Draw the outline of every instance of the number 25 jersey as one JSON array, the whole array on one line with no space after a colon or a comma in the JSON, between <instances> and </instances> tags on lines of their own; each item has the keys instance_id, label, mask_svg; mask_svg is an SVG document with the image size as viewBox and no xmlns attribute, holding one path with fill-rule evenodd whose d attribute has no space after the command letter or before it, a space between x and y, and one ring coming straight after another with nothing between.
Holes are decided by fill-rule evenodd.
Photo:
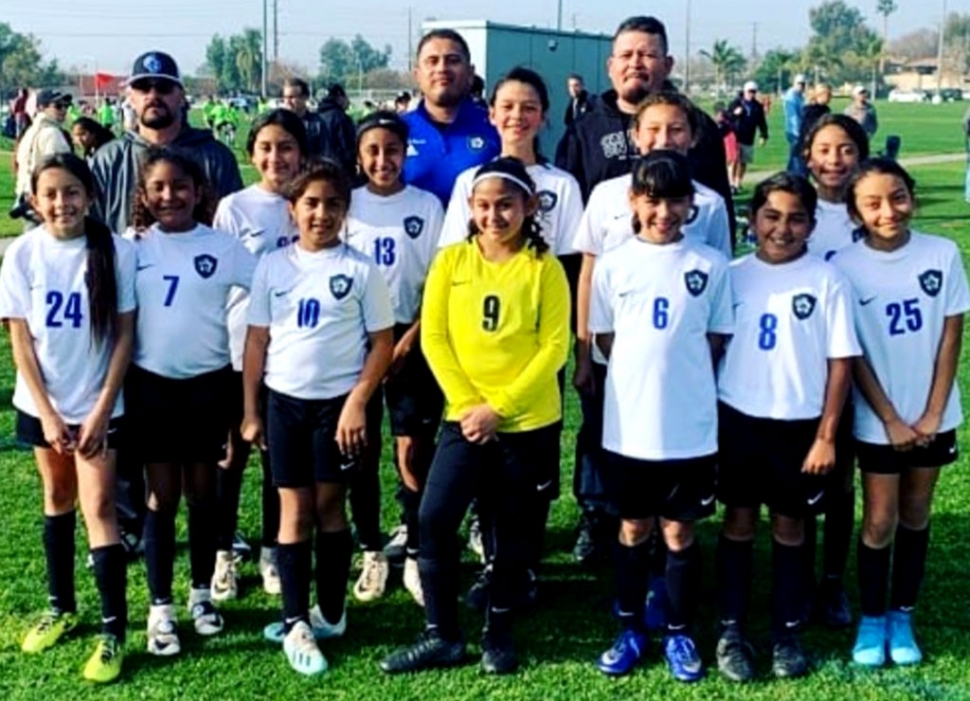
<instances>
[{"instance_id":1,"label":"number 25 jersey","mask_svg":"<svg viewBox=\"0 0 970 701\"><path fill-rule=\"evenodd\" d=\"M909 424L915 423L925 411L935 372L935 365L946 317L963 314L970 310L970 290L959 249L951 240L914 232L906 245L892 252L876 251L861 241L837 253L831 261L845 273L853 288L856 325L863 351L879 383L903 421ZM863 442L886 445L888 441L883 424L857 389L854 435ZM962 421L959 389L955 382L940 425L940 432L956 428Z\"/></svg>"}]
</instances>

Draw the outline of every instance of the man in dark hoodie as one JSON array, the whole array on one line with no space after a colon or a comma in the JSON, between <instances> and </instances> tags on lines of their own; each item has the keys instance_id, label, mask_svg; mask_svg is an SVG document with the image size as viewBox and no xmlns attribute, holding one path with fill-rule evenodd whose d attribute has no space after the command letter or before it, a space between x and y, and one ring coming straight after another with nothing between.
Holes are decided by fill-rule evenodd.
<instances>
[{"instance_id":1,"label":"man in dark hoodie","mask_svg":"<svg viewBox=\"0 0 970 701\"><path fill-rule=\"evenodd\" d=\"M354 174L356 167L356 131L353 120L347 113L349 102L344 88L339 84L331 84L326 95L318 104L318 116L321 122L322 129L326 136L319 155L332 159L340 163L348 173Z\"/></svg>"},{"instance_id":2,"label":"man in dark hoodie","mask_svg":"<svg viewBox=\"0 0 970 701\"><path fill-rule=\"evenodd\" d=\"M131 75L127 82L129 97L138 118L137 130L128 132L98 150L93 158L92 169L98 192L92 214L115 232L121 233L128 227L131 213L131 200L137 184L141 158L149 147L172 147L182 150L201 165L217 198L242 189L243 185L235 157L229 149L214 138L211 131L192 128L186 118L184 88L177 65L172 57L162 52L153 51L140 55L135 61Z\"/></svg>"},{"instance_id":3,"label":"man in dark hoodie","mask_svg":"<svg viewBox=\"0 0 970 701\"><path fill-rule=\"evenodd\" d=\"M669 55L665 26L657 18L638 16L626 19L616 31L607 67L613 87L597 98L587 112L570 127L557 148L556 164L576 176L585 201L595 186L601 182L631 172L638 152L631 138L631 122L639 103L650 94L663 90L674 90L668 79L673 66L673 57ZM602 387L598 391L577 379L584 419L577 441L574 492L583 512L573 555L581 562L609 552L607 544L616 540L615 522L604 515L608 507L601 475ZM689 154L693 178L721 194L727 206L733 230L733 205L726 171L724 145L717 126L709 116L698 110L699 133L697 142ZM581 345L589 343L588 339L577 339L577 353L582 352Z\"/></svg>"}]
</instances>

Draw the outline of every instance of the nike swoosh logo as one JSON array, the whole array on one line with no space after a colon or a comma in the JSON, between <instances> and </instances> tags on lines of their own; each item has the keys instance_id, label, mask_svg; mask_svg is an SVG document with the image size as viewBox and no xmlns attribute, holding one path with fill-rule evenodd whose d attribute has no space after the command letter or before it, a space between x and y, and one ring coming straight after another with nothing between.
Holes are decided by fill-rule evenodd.
<instances>
[{"instance_id":1,"label":"nike swoosh logo","mask_svg":"<svg viewBox=\"0 0 970 701\"><path fill-rule=\"evenodd\" d=\"M285 291L274 291L274 293L273 293L275 297L281 297L286 295L291 291L287 290L283 290Z\"/></svg>"},{"instance_id":2,"label":"nike swoosh logo","mask_svg":"<svg viewBox=\"0 0 970 701\"><path fill-rule=\"evenodd\" d=\"M821 500L824 495L824 490L813 497L808 499L807 502L809 506L813 506Z\"/></svg>"},{"instance_id":3,"label":"nike swoosh logo","mask_svg":"<svg viewBox=\"0 0 970 701\"><path fill-rule=\"evenodd\" d=\"M469 280L454 280L450 283L452 287L464 285L468 284Z\"/></svg>"},{"instance_id":4,"label":"nike swoosh logo","mask_svg":"<svg viewBox=\"0 0 970 701\"><path fill-rule=\"evenodd\" d=\"M732 305L732 306L734 310L736 310L744 304L743 302L737 302Z\"/></svg>"},{"instance_id":5,"label":"nike swoosh logo","mask_svg":"<svg viewBox=\"0 0 970 701\"><path fill-rule=\"evenodd\" d=\"M866 299L860 299L860 305L863 306L867 306L877 298L874 296Z\"/></svg>"},{"instance_id":6,"label":"nike swoosh logo","mask_svg":"<svg viewBox=\"0 0 970 701\"><path fill-rule=\"evenodd\" d=\"M112 427L107 429L106 434L109 435L113 434L117 432L117 427Z\"/></svg>"},{"instance_id":7,"label":"nike swoosh logo","mask_svg":"<svg viewBox=\"0 0 970 701\"><path fill-rule=\"evenodd\" d=\"M955 455L957 452L957 447L955 445L948 447L948 453L951 455Z\"/></svg>"},{"instance_id":8,"label":"nike swoosh logo","mask_svg":"<svg viewBox=\"0 0 970 701\"><path fill-rule=\"evenodd\" d=\"M154 264L145 264L143 265L139 265L136 267L136 271L141 271L154 266Z\"/></svg>"},{"instance_id":9,"label":"nike swoosh logo","mask_svg":"<svg viewBox=\"0 0 970 701\"><path fill-rule=\"evenodd\" d=\"M345 471L349 470L354 467L356 463L355 462L352 462L348 463L341 463L340 465L340 469L341 471Z\"/></svg>"},{"instance_id":10,"label":"nike swoosh logo","mask_svg":"<svg viewBox=\"0 0 970 701\"><path fill-rule=\"evenodd\" d=\"M537 491L541 492L545 490L550 487L553 483L553 480L550 480L546 482L541 484L537 486Z\"/></svg>"},{"instance_id":11,"label":"nike swoosh logo","mask_svg":"<svg viewBox=\"0 0 970 701\"><path fill-rule=\"evenodd\" d=\"M253 231L248 233L249 237L255 238L264 235L265 231L263 230L256 230L258 231Z\"/></svg>"},{"instance_id":12,"label":"nike swoosh logo","mask_svg":"<svg viewBox=\"0 0 970 701\"><path fill-rule=\"evenodd\" d=\"M700 502L702 506L707 506L711 504L715 499L715 495L713 494L708 497L704 499L701 499L701 502Z\"/></svg>"}]
</instances>

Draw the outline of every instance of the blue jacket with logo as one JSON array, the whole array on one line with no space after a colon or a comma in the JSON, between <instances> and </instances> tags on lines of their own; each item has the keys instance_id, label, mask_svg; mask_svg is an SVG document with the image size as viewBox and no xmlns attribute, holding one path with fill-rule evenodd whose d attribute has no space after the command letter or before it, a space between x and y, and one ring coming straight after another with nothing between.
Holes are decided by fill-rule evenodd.
<instances>
[{"instance_id":1,"label":"blue jacket with logo","mask_svg":"<svg viewBox=\"0 0 970 701\"><path fill-rule=\"evenodd\" d=\"M447 125L435 124L422 102L417 108L403 116L409 130L407 156L404 166L404 182L436 194L446 209L458 175L469 168L486 163L501 154L501 149L499 137L494 127L489 123L487 111L473 102L470 98L466 98L461 105L454 121Z\"/></svg>"}]
</instances>

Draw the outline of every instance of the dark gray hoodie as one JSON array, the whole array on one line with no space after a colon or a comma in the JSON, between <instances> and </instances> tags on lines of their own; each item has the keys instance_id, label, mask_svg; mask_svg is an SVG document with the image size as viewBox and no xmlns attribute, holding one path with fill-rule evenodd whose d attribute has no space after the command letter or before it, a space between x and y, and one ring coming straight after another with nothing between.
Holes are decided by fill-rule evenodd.
<instances>
[{"instance_id":1,"label":"dark gray hoodie","mask_svg":"<svg viewBox=\"0 0 970 701\"><path fill-rule=\"evenodd\" d=\"M120 234L129 226L132 198L137 182L139 170L139 161L151 145L136 132L128 131L120 138L108 143L95 153L91 166L98 192L95 198L92 215L103 222L113 231ZM210 131L185 126L170 146L197 160L202 167L218 199L242 189L243 185L235 156L226 146L215 139Z\"/></svg>"}]
</instances>

